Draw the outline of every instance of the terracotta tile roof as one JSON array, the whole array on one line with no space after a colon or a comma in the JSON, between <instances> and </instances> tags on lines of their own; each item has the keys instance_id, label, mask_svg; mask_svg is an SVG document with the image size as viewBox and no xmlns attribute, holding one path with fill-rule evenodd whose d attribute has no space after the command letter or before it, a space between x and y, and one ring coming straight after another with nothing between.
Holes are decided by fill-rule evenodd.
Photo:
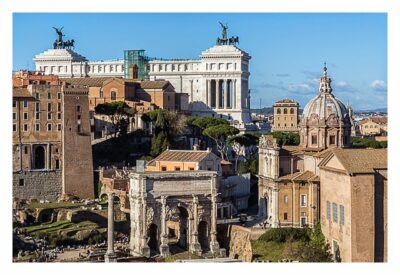
<instances>
[{"instance_id":1,"label":"terracotta tile roof","mask_svg":"<svg viewBox=\"0 0 400 275\"><path fill-rule=\"evenodd\" d=\"M387 124L387 117L368 117L370 118L363 119L360 123L360 124L364 124L365 123L371 121L378 124L383 125Z\"/></svg>"},{"instance_id":2,"label":"terracotta tile roof","mask_svg":"<svg viewBox=\"0 0 400 275\"><path fill-rule=\"evenodd\" d=\"M29 92L27 88L13 88L13 98L34 98L30 92Z\"/></svg>"},{"instance_id":3,"label":"terracotta tile roof","mask_svg":"<svg viewBox=\"0 0 400 275\"><path fill-rule=\"evenodd\" d=\"M287 145L283 145L281 148L281 155L294 155L303 153L303 148L301 146Z\"/></svg>"},{"instance_id":4,"label":"terracotta tile roof","mask_svg":"<svg viewBox=\"0 0 400 275\"><path fill-rule=\"evenodd\" d=\"M154 159L149 162L148 165L154 165L156 161L167 161L186 162L198 162L202 160L210 154L212 154L213 153L209 151L193 150L170 150L168 149L162 153Z\"/></svg>"},{"instance_id":5,"label":"terracotta tile roof","mask_svg":"<svg viewBox=\"0 0 400 275\"><path fill-rule=\"evenodd\" d=\"M332 149L328 149L324 150L320 152L314 154L315 157L324 158L331 154Z\"/></svg>"},{"instance_id":6,"label":"terracotta tile roof","mask_svg":"<svg viewBox=\"0 0 400 275\"><path fill-rule=\"evenodd\" d=\"M291 180L296 177L300 175L301 174L303 173L301 172L296 172L292 174L289 174L279 177L280 180Z\"/></svg>"},{"instance_id":7,"label":"terracotta tile roof","mask_svg":"<svg viewBox=\"0 0 400 275\"><path fill-rule=\"evenodd\" d=\"M91 87L102 87L105 81L113 79L112 77L88 77L84 78L69 78L61 79L61 81L65 82L72 85L83 85ZM117 79L119 78L114 78Z\"/></svg>"},{"instance_id":8,"label":"terracotta tile roof","mask_svg":"<svg viewBox=\"0 0 400 275\"><path fill-rule=\"evenodd\" d=\"M295 181L306 181L316 176L315 175L313 172L307 170L307 171L302 172L302 173L292 179Z\"/></svg>"},{"instance_id":9,"label":"terracotta tile roof","mask_svg":"<svg viewBox=\"0 0 400 275\"><path fill-rule=\"evenodd\" d=\"M356 149L350 148L348 149L333 149L331 154L327 157L320 163L320 167L323 169L330 159L335 155L348 173L373 173L375 169L387 169L387 149Z\"/></svg>"},{"instance_id":10,"label":"terracotta tile roof","mask_svg":"<svg viewBox=\"0 0 400 275\"><path fill-rule=\"evenodd\" d=\"M170 84L169 81L160 80L157 80L153 81L140 81L140 85L142 89L164 89Z\"/></svg>"}]
</instances>

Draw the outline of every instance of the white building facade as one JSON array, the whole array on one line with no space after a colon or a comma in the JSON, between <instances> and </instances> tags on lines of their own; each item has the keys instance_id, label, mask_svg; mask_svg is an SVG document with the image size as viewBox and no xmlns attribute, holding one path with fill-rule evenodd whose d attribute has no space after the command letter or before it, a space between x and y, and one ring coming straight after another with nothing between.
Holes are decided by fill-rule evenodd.
<instances>
[{"instance_id":1,"label":"white building facade","mask_svg":"<svg viewBox=\"0 0 400 275\"><path fill-rule=\"evenodd\" d=\"M199 60L155 60L149 61L150 70L149 73L150 80L158 80L162 79L167 80L172 83L177 92L189 94L189 101L193 115L221 117L231 121L239 126L246 127L245 124L251 123L250 110L249 76L249 65L250 55L234 45L216 45L202 52Z\"/></svg>"},{"instance_id":2,"label":"white building facade","mask_svg":"<svg viewBox=\"0 0 400 275\"><path fill-rule=\"evenodd\" d=\"M114 60L89 61L83 56L70 49L49 49L44 52L36 55L34 59L36 70L42 72L47 75L54 74L52 75L57 75L62 78L85 77L124 77L124 59Z\"/></svg>"}]
</instances>

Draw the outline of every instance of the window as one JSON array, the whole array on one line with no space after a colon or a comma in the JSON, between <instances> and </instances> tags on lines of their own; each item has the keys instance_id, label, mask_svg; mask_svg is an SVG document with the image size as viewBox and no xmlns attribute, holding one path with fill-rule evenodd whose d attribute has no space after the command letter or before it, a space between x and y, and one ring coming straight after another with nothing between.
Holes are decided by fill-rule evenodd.
<instances>
[{"instance_id":1,"label":"window","mask_svg":"<svg viewBox=\"0 0 400 275\"><path fill-rule=\"evenodd\" d=\"M316 135L312 135L312 143L313 145L317 144L317 136Z\"/></svg>"},{"instance_id":2,"label":"window","mask_svg":"<svg viewBox=\"0 0 400 275\"><path fill-rule=\"evenodd\" d=\"M277 114L281 114L281 109L279 107L277 110Z\"/></svg>"},{"instance_id":3,"label":"window","mask_svg":"<svg viewBox=\"0 0 400 275\"><path fill-rule=\"evenodd\" d=\"M290 108L290 114L294 114L294 108Z\"/></svg>"},{"instance_id":4,"label":"window","mask_svg":"<svg viewBox=\"0 0 400 275\"><path fill-rule=\"evenodd\" d=\"M24 124L23 127L23 131L26 132L28 131L28 124Z\"/></svg>"},{"instance_id":5,"label":"window","mask_svg":"<svg viewBox=\"0 0 400 275\"><path fill-rule=\"evenodd\" d=\"M57 106L57 111L60 112L61 112L61 103L58 103Z\"/></svg>"},{"instance_id":6,"label":"window","mask_svg":"<svg viewBox=\"0 0 400 275\"><path fill-rule=\"evenodd\" d=\"M60 131L61 131L62 127L61 128L61 124L58 124L57 126L57 130ZM58 149L57 150L58 152Z\"/></svg>"},{"instance_id":7,"label":"window","mask_svg":"<svg viewBox=\"0 0 400 275\"><path fill-rule=\"evenodd\" d=\"M167 167L166 166L162 166L161 169L161 171L167 171Z\"/></svg>"},{"instance_id":8,"label":"window","mask_svg":"<svg viewBox=\"0 0 400 275\"><path fill-rule=\"evenodd\" d=\"M26 112L23 113L23 118L24 120L28 120L28 113Z\"/></svg>"},{"instance_id":9,"label":"window","mask_svg":"<svg viewBox=\"0 0 400 275\"><path fill-rule=\"evenodd\" d=\"M61 93L57 93L57 99L60 100L61 100Z\"/></svg>"},{"instance_id":10,"label":"window","mask_svg":"<svg viewBox=\"0 0 400 275\"><path fill-rule=\"evenodd\" d=\"M111 93L111 100L116 100L116 93L117 92L113 91Z\"/></svg>"},{"instance_id":11,"label":"window","mask_svg":"<svg viewBox=\"0 0 400 275\"><path fill-rule=\"evenodd\" d=\"M81 112L81 108L80 105L77 105L76 107L76 111L79 112Z\"/></svg>"},{"instance_id":12,"label":"window","mask_svg":"<svg viewBox=\"0 0 400 275\"><path fill-rule=\"evenodd\" d=\"M286 114L287 114L287 110L288 109L284 108L283 113Z\"/></svg>"},{"instance_id":13,"label":"window","mask_svg":"<svg viewBox=\"0 0 400 275\"><path fill-rule=\"evenodd\" d=\"M58 169L56 170L60 169L60 160L58 159L56 159L55 164L55 169Z\"/></svg>"},{"instance_id":14,"label":"window","mask_svg":"<svg viewBox=\"0 0 400 275\"><path fill-rule=\"evenodd\" d=\"M13 120L16 120L17 119L17 115L14 111L13 113Z\"/></svg>"},{"instance_id":15,"label":"window","mask_svg":"<svg viewBox=\"0 0 400 275\"><path fill-rule=\"evenodd\" d=\"M81 125L78 124L77 127L77 132L80 133L81 131Z\"/></svg>"},{"instance_id":16,"label":"window","mask_svg":"<svg viewBox=\"0 0 400 275\"><path fill-rule=\"evenodd\" d=\"M47 99L51 99L51 93L47 93Z\"/></svg>"},{"instance_id":17,"label":"window","mask_svg":"<svg viewBox=\"0 0 400 275\"><path fill-rule=\"evenodd\" d=\"M40 119L40 114L41 113L37 112L35 114L35 119L38 120Z\"/></svg>"},{"instance_id":18,"label":"window","mask_svg":"<svg viewBox=\"0 0 400 275\"><path fill-rule=\"evenodd\" d=\"M327 220L329 220L330 222L331 218L331 205L330 201L327 201L326 206L326 214Z\"/></svg>"},{"instance_id":19,"label":"window","mask_svg":"<svg viewBox=\"0 0 400 275\"><path fill-rule=\"evenodd\" d=\"M20 177L19 182L19 186L24 186L25 184L24 183L24 179L21 179Z\"/></svg>"},{"instance_id":20,"label":"window","mask_svg":"<svg viewBox=\"0 0 400 275\"><path fill-rule=\"evenodd\" d=\"M28 154L28 146L24 146L24 154Z\"/></svg>"},{"instance_id":21,"label":"window","mask_svg":"<svg viewBox=\"0 0 400 275\"><path fill-rule=\"evenodd\" d=\"M194 170L194 168L192 167L190 167L189 170Z\"/></svg>"},{"instance_id":22,"label":"window","mask_svg":"<svg viewBox=\"0 0 400 275\"><path fill-rule=\"evenodd\" d=\"M287 220L288 218L288 213L286 211L284 214L284 220Z\"/></svg>"},{"instance_id":23,"label":"window","mask_svg":"<svg viewBox=\"0 0 400 275\"><path fill-rule=\"evenodd\" d=\"M307 195L301 195L300 202L301 206L300 204L301 207L306 207L307 205Z\"/></svg>"},{"instance_id":24,"label":"window","mask_svg":"<svg viewBox=\"0 0 400 275\"><path fill-rule=\"evenodd\" d=\"M52 124L50 123L48 124L47 125L47 131L52 131Z\"/></svg>"},{"instance_id":25,"label":"window","mask_svg":"<svg viewBox=\"0 0 400 275\"><path fill-rule=\"evenodd\" d=\"M25 100L23 102L23 107L26 108L28 107L28 102L29 101Z\"/></svg>"},{"instance_id":26,"label":"window","mask_svg":"<svg viewBox=\"0 0 400 275\"><path fill-rule=\"evenodd\" d=\"M17 101L15 100L13 100L13 107L16 107L17 105Z\"/></svg>"},{"instance_id":27,"label":"window","mask_svg":"<svg viewBox=\"0 0 400 275\"><path fill-rule=\"evenodd\" d=\"M60 120L61 120L61 113L59 113L61 112L57 113L57 119Z\"/></svg>"},{"instance_id":28,"label":"window","mask_svg":"<svg viewBox=\"0 0 400 275\"><path fill-rule=\"evenodd\" d=\"M50 120L52 119L52 113L50 112L48 112L47 119Z\"/></svg>"},{"instance_id":29,"label":"window","mask_svg":"<svg viewBox=\"0 0 400 275\"><path fill-rule=\"evenodd\" d=\"M15 124L13 124L13 132L16 132L17 130L17 125Z\"/></svg>"},{"instance_id":30,"label":"window","mask_svg":"<svg viewBox=\"0 0 400 275\"><path fill-rule=\"evenodd\" d=\"M48 106L47 111L50 112L52 110L51 103L48 103Z\"/></svg>"},{"instance_id":31,"label":"window","mask_svg":"<svg viewBox=\"0 0 400 275\"><path fill-rule=\"evenodd\" d=\"M103 92L103 90L100 90L100 98L103 98L104 97Z\"/></svg>"},{"instance_id":32,"label":"window","mask_svg":"<svg viewBox=\"0 0 400 275\"><path fill-rule=\"evenodd\" d=\"M39 132L40 130L40 125L41 124L37 123L35 125L35 131Z\"/></svg>"},{"instance_id":33,"label":"window","mask_svg":"<svg viewBox=\"0 0 400 275\"><path fill-rule=\"evenodd\" d=\"M286 194L284 197L284 203L287 204L288 204L288 197Z\"/></svg>"},{"instance_id":34,"label":"window","mask_svg":"<svg viewBox=\"0 0 400 275\"><path fill-rule=\"evenodd\" d=\"M36 112L40 111L40 102L36 102L35 105L35 110Z\"/></svg>"},{"instance_id":35,"label":"window","mask_svg":"<svg viewBox=\"0 0 400 275\"><path fill-rule=\"evenodd\" d=\"M330 135L329 138L329 144L335 144L335 136L334 135Z\"/></svg>"},{"instance_id":36,"label":"window","mask_svg":"<svg viewBox=\"0 0 400 275\"><path fill-rule=\"evenodd\" d=\"M333 220L336 224L338 221L337 205L336 203L332 203Z\"/></svg>"},{"instance_id":37,"label":"window","mask_svg":"<svg viewBox=\"0 0 400 275\"><path fill-rule=\"evenodd\" d=\"M344 206L342 205L340 205L340 224L343 225L344 225Z\"/></svg>"},{"instance_id":38,"label":"window","mask_svg":"<svg viewBox=\"0 0 400 275\"><path fill-rule=\"evenodd\" d=\"M175 171L180 171L181 170L180 167L175 167Z\"/></svg>"}]
</instances>

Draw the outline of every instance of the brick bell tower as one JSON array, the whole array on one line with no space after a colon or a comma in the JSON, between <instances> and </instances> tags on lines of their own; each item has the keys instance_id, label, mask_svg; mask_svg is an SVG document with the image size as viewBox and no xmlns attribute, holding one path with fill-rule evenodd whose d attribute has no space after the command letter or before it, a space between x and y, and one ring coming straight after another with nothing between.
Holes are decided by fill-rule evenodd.
<instances>
[{"instance_id":1,"label":"brick bell tower","mask_svg":"<svg viewBox=\"0 0 400 275\"><path fill-rule=\"evenodd\" d=\"M62 85L63 105L62 119L63 121L62 137L63 151L63 176L62 180L63 186L63 194L69 194L74 195L80 198L94 198L93 166L91 140L89 112L88 88L83 86L72 86Z\"/></svg>"}]
</instances>

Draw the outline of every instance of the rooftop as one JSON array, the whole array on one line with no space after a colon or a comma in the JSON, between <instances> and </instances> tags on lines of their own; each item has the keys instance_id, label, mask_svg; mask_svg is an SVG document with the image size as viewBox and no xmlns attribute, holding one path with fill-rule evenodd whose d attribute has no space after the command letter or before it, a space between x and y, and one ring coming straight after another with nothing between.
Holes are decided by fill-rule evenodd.
<instances>
[{"instance_id":1,"label":"rooftop","mask_svg":"<svg viewBox=\"0 0 400 275\"><path fill-rule=\"evenodd\" d=\"M185 162L198 162L202 160L210 154L212 154L212 152L207 150L204 151L200 150L171 150L167 149L162 153L154 159L150 161L147 165L152 166L154 166L156 161L166 161Z\"/></svg>"},{"instance_id":2,"label":"rooftop","mask_svg":"<svg viewBox=\"0 0 400 275\"><path fill-rule=\"evenodd\" d=\"M347 149L332 149L331 154L324 159L319 165L323 169L332 157L336 156L347 172L351 174L356 173L374 173L374 169L387 169L387 149L356 149L351 148Z\"/></svg>"}]
</instances>

